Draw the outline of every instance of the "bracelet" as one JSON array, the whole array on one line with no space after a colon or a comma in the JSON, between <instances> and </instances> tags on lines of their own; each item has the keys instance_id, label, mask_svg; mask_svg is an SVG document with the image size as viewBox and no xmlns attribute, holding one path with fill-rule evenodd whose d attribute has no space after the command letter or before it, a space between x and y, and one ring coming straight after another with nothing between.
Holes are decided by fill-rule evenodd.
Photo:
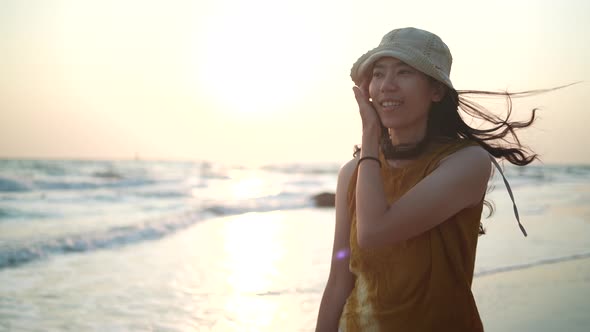
<instances>
[{"instance_id":1,"label":"bracelet","mask_svg":"<svg viewBox=\"0 0 590 332\"><path fill-rule=\"evenodd\" d=\"M378 158L370 156L366 156L361 158L360 158L357 164L357 166L364 160L372 160L376 161L379 165L380 169L382 165L380 160Z\"/></svg>"}]
</instances>

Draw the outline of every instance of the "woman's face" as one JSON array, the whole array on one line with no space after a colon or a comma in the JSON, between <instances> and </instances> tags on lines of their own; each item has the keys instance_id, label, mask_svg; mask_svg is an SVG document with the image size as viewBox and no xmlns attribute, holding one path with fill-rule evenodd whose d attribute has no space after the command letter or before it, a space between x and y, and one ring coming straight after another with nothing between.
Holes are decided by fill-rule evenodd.
<instances>
[{"instance_id":1,"label":"woman's face","mask_svg":"<svg viewBox=\"0 0 590 332\"><path fill-rule=\"evenodd\" d=\"M368 91L373 105L377 111L384 126L396 130L401 130L425 129L429 110L432 102L441 101L444 90L426 75L401 61L391 57L385 57L376 61L370 76Z\"/></svg>"}]
</instances>

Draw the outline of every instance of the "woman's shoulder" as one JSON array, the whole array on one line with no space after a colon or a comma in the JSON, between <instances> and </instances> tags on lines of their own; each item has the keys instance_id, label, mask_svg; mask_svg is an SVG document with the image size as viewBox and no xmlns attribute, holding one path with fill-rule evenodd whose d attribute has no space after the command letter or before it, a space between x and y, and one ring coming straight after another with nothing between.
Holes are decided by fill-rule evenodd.
<instances>
[{"instance_id":1,"label":"woman's shoulder","mask_svg":"<svg viewBox=\"0 0 590 332\"><path fill-rule=\"evenodd\" d=\"M467 145L463 146L447 156L440 161L443 162L450 159L455 159L463 161L477 161L480 163L482 162L491 163L490 156L488 152L482 147L476 144L474 145Z\"/></svg>"},{"instance_id":2,"label":"woman's shoulder","mask_svg":"<svg viewBox=\"0 0 590 332\"><path fill-rule=\"evenodd\" d=\"M491 163L489 153L475 141L464 139L452 139L454 140L438 141L435 150L432 154L430 165L430 169L431 171L437 168L442 164L452 160L459 162L470 163L477 162L473 165L486 165Z\"/></svg>"},{"instance_id":3,"label":"woman's shoulder","mask_svg":"<svg viewBox=\"0 0 590 332\"><path fill-rule=\"evenodd\" d=\"M436 169L444 165L456 172L463 173L474 173L478 177L489 179L491 172L492 165L489 153L482 147L477 144L473 145L466 145L443 158L438 163Z\"/></svg>"},{"instance_id":4,"label":"woman's shoulder","mask_svg":"<svg viewBox=\"0 0 590 332\"><path fill-rule=\"evenodd\" d=\"M443 158L465 148L473 146L479 147L480 145L475 141L469 139L457 138L446 138L434 138L428 150L427 154L434 158Z\"/></svg>"},{"instance_id":5,"label":"woman's shoulder","mask_svg":"<svg viewBox=\"0 0 590 332\"><path fill-rule=\"evenodd\" d=\"M339 171L339 181L342 180L347 182L348 183L352 177L356 170L358 162L358 156L355 156L354 158L348 161L342 165Z\"/></svg>"},{"instance_id":6,"label":"woman's shoulder","mask_svg":"<svg viewBox=\"0 0 590 332\"><path fill-rule=\"evenodd\" d=\"M467 146L476 145L480 145L476 141L471 139L465 138L460 138L440 137L436 137L431 140L433 148L450 148L457 147L459 148Z\"/></svg>"}]
</instances>

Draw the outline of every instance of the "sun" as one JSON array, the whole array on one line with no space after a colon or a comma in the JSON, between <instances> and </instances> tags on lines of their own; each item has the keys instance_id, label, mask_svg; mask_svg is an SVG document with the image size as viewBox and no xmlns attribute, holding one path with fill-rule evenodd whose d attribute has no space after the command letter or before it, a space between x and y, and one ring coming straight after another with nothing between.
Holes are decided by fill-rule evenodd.
<instances>
[{"instance_id":1,"label":"sun","mask_svg":"<svg viewBox=\"0 0 590 332\"><path fill-rule=\"evenodd\" d=\"M198 77L199 87L215 104L232 115L241 114L249 116L265 116L274 112L279 112L305 95L308 91L318 59L317 55L310 54L313 47L314 38L298 25L285 23L278 19L274 22L240 14L238 10L213 16L201 24L201 38L195 46L194 61L195 73ZM300 46L302 39L306 42L305 47Z\"/></svg>"}]
</instances>

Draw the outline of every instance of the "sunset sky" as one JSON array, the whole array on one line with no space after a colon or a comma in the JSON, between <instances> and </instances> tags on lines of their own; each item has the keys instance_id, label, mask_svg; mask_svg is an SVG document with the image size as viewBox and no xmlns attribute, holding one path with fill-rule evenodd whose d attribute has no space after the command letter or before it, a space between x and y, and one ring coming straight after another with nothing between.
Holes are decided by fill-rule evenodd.
<instances>
[{"instance_id":1,"label":"sunset sky","mask_svg":"<svg viewBox=\"0 0 590 332\"><path fill-rule=\"evenodd\" d=\"M383 34L397 27L413 26L435 32L449 45L454 58L451 78L457 89L524 90L547 88L584 80L569 88L518 101L514 110L524 118L532 107L541 107L539 122L522 137L548 163L590 163L590 155L585 146L590 140L588 98L590 94L590 45L588 41L590 2L583 0L440 1L254 0L140 0L68 0L0 0L0 158L104 158L189 159L244 163L306 162L321 161L345 162L351 155L353 145L360 142L360 120L351 88L350 67L358 57L378 44Z\"/></svg>"}]
</instances>

